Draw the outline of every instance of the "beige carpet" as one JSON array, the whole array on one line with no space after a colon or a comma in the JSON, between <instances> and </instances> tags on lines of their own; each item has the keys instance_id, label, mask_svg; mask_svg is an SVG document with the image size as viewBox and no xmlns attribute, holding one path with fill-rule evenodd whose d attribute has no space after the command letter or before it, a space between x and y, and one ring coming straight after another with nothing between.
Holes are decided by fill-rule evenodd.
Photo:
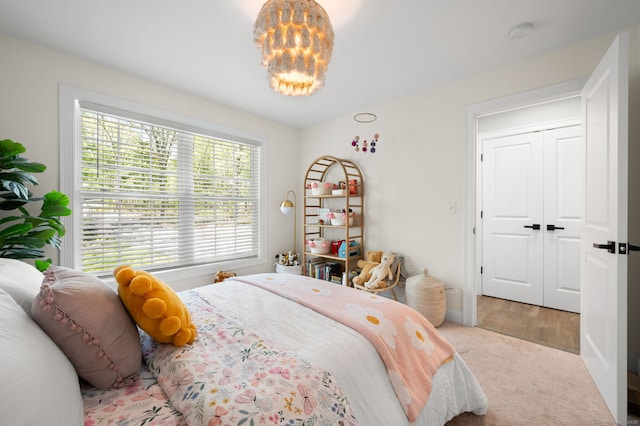
<instances>
[{"instance_id":1,"label":"beige carpet","mask_svg":"<svg viewBox=\"0 0 640 426\"><path fill-rule=\"evenodd\" d=\"M455 347L477 378L489 400L488 412L484 417L466 413L449 421L446 426L466 425L611 425L615 423L579 356L574 354L532 343L478 328L464 327L447 321L438 329Z\"/></svg>"}]
</instances>

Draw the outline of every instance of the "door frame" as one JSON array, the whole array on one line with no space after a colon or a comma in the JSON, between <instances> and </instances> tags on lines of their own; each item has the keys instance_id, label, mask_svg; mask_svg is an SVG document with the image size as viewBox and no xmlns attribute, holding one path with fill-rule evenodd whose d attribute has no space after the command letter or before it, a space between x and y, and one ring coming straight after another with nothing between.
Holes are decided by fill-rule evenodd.
<instances>
[{"instance_id":1,"label":"door frame","mask_svg":"<svg viewBox=\"0 0 640 426\"><path fill-rule=\"evenodd\" d=\"M480 117L570 97L579 96L587 79L583 78L498 99L469 106L465 110L465 139L463 149L464 161L463 174L465 206L464 211L464 276L462 318L463 326L477 326L477 297L481 282L481 276L480 272L482 248L480 211L482 182L479 176L480 151L477 138L477 121Z\"/></svg>"}]
</instances>

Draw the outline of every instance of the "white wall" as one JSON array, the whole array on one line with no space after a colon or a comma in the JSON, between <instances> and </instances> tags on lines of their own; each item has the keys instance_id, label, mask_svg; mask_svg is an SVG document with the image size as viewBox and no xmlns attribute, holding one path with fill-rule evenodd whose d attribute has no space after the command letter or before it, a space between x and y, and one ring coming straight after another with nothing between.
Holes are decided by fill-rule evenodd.
<instances>
[{"instance_id":1,"label":"white wall","mask_svg":"<svg viewBox=\"0 0 640 426\"><path fill-rule=\"evenodd\" d=\"M455 294L448 295L448 317L461 320L464 273L464 226L462 213L464 208L463 149L465 138L465 108L475 104L585 77L589 75L616 35L610 34L573 45L430 89L368 110L378 115L378 120L371 124L356 124L350 115L303 130L299 174L303 176L307 166L317 157L324 154L347 158L357 162L363 171L366 183L366 250L393 250L404 255L409 276L415 274L427 266L431 274L458 290ZM380 133L380 140L375 154L355 153L350 145L354 134L368 140L374 133ZM449 208L455 202L456 211L452 214ZM637 27L632 38L638 39Z\"/></svg>"},{"instance_id":2,"label":"white wall","mask_svg":"<svg viewBox=\"0 0 640 426\"><path fill-rule=\"evenodd\" d=\"M266 193L266 258L264 264L236 272L243 273L274 271L274 254L290 250L292 235L291 218L281 215L278 209L280 201L284 199L291 182L297 178L297 170L278 167L279 163L295 164L298 156L299 131L248 113L210 102L196 96L102 66L23 41L0 33L0 57L2 61L2 70L0 74L0 139L12 139L23 144L27 149L26 156L33 161L41 162L47 165L47 171L36 176L41 184L35 188L36 195L41 195L53 189L59 190L59 129L58 90L61 83L121 98L138 103L212 122L258 136L266 141L267 179L265 183ZM206 275L169 282L175 289L182 289L211 282L212 276ZM57 264L56 253L52 253Z\"/></svg>"}]
</instances>

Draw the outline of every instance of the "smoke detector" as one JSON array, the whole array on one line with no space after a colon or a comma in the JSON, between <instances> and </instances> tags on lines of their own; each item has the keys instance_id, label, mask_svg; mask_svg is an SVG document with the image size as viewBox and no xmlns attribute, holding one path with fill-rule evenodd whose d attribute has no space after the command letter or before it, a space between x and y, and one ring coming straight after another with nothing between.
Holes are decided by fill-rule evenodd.
<instances>
[{"instance_id":1,"label":"smoke detector","mask_svg":"<svg viewBox=\"0 0 640 426\"><path fill-rule=\"evenodd\" d=\"M523 39L529 35L533 30L533 25L530 23L526 23L519 25L512 29L509 33L509 38L512 40L519 40Z\"/></svg>"}]
</instances>

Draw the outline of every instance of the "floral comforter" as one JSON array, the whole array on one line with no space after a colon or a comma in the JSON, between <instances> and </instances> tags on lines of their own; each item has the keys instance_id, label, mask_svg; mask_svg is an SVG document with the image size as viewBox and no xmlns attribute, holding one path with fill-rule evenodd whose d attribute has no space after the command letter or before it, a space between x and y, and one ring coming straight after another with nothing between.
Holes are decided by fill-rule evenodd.
<instances>
[{"instance_id":1,"label":"floral comforter","mask_svg":"<svg viewBox=\"0 0 640 426\"><path fill-rule=\"evenodd\" d=\"M85 417L85 426L113 425L124 426L142 425L165 426L186 426L187 424L182 414L175 410L160 387L154 375L143 366L137 381L124 388L105 390L95 388L87 383L83 384L81 388L84 403Z\"/></svg>"},{"instance_id":2,"label":"floral comforter","mask_svg":"<svg viewBox=\"0 0 640 426\"><path fill-rule=\"evenodd\" d=\"M243 282L266 290L314 310L355 330L368 339L375 348L386 366L388 376L396 394L410 422L415 422L427 403L432 387L433 378L439 366L451 360L455 350L452 345L436 332L434 326L416 311L398 303L387 303L384 310L380 309L380 301L378 296L303 276L287 275L284 279L281 275L270 273L239 277L235 277L229 280Z\"/></svg>"},{"instance_id":3,"label":"floral comforter","mask_svg":"<svg viewBox=\"0 0 640 426\"><path fill-rule=\"evenodd\" d=\"M347 400L329 372L316 368L293 352L276 347L233 319L222 316L194 290L181 294L190 311L193 323L198 325L198 337L194 344L181 347L157 343L146 334L142 336L143 356L149 369L153 373L172 406L180 412L189 425L291 424L335 425L339 424L352 425L358 424Z\"/></svg>"}]
</instances>

